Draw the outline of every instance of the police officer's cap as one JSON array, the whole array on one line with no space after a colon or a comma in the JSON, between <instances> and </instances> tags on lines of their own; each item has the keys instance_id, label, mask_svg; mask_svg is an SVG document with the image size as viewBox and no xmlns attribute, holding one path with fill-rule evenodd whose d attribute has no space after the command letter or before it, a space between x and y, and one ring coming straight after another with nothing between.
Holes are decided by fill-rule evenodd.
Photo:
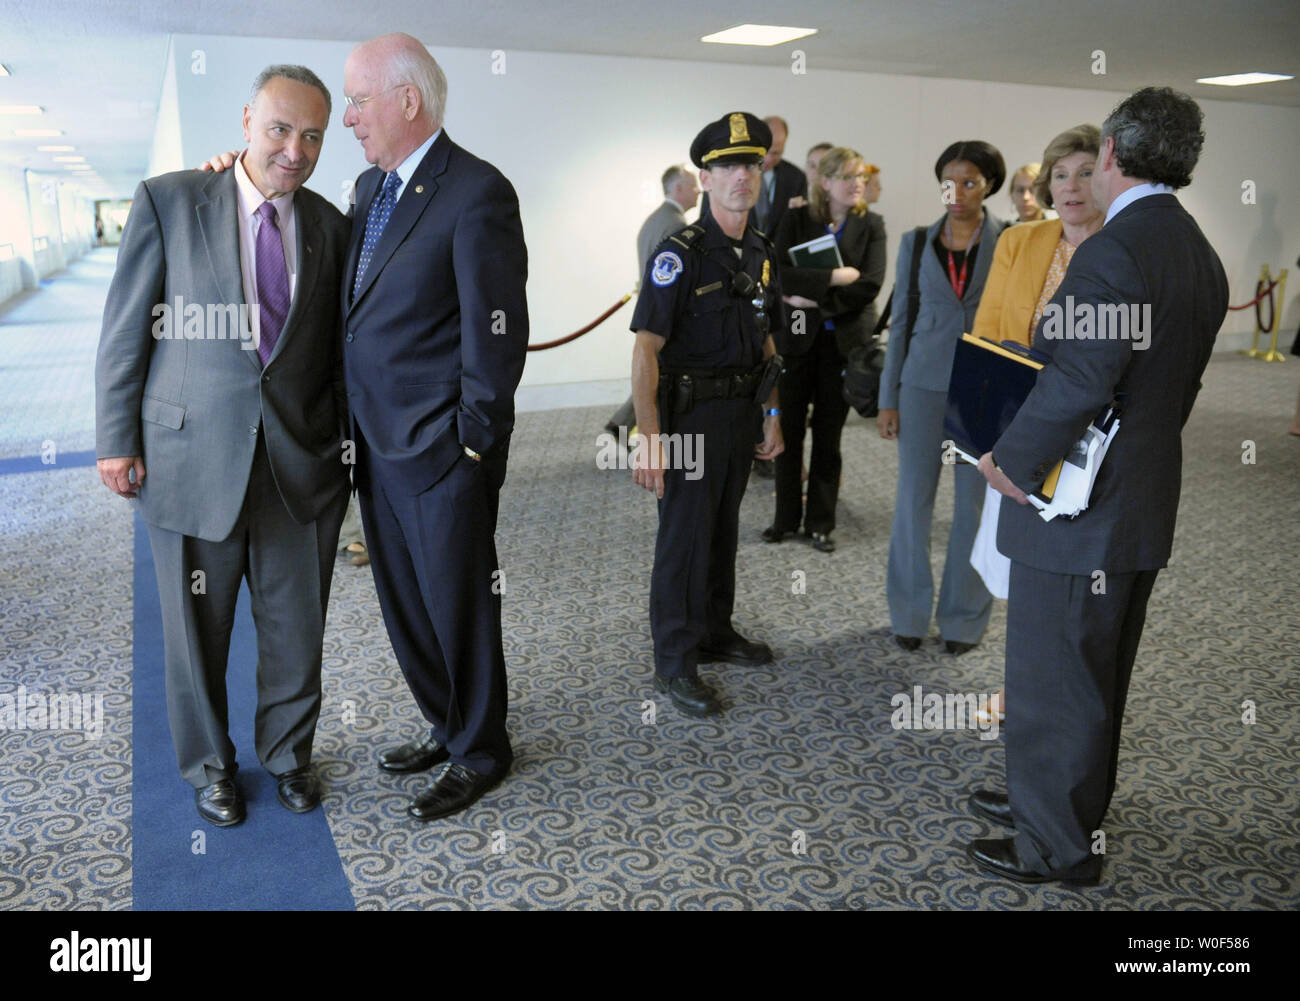
<instances>
[{"instance_id":1,"label":"police officer's cap","mask_svg":"<svg viewBox=\"0 0 1300 1001\"><path fill-rule=\"evenodd\" d=\"M758 163L766 156L772 140L771 130L763 120L747 112L733 112L706 126L697 136L691 146L690 156L697 169L737 163Z\"/></svg>"}]
</instances>

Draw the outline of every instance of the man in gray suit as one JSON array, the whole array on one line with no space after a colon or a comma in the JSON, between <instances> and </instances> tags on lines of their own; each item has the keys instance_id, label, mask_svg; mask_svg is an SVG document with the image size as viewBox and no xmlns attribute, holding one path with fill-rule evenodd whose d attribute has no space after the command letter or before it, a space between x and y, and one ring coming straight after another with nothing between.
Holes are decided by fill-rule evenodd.
<instances>
[{"instance_id":1,"label":"man in gray suit","mask_svg":"<svg viewBox=\"0 0 1300 1001\"><path fill-rule=\"evenodd\" d=\"M1107 214L1103 228L1080 246L1036 333L1034 346L1050 357L1022 408L978 466L993 487L1005 495L999 515L998 549L1011 559L1006 652L1008 719L1005 730L1008 795L981 789L970 798L973 812L1016 829L1016 837L968 844L967 855L980 869L1020 882L1097 883L1105 841L1097 836L1114 790L1126 694L1155 578L1170 556L1181 482L1182 432L1227 309L1227 281L1218 256L1172 192L1189 184L1204 141L1201 110L1191 98L1166 88L1145 88L1123 100L1106 121L1092 186L1094 200ZM1088 508L1074 518L1043 521L1026 500L1111 400L1120 401L1120 425L1095 481ZM1064 305L1071 318L1068 327L1051 321ZM1088 317L1088 331L1075 336L1075 320Z\"/></svg>"},{"instance_id":2,"label":"man in gray suit","mask_svg":"<svg viewBox=\"0 0 1300 1001\"><path fill-rule=\"evenodd\" d=\"M182 170L143 181L136 192L106 304L96 368L96 453L102 482L121 497L136 498L150 534L163 617L168 715L181 774L195 789L199 816L218 826L238 824L246 812L233 778L237 765L228 732L225 673L240 580L247 577L258 641L256 747L260 762L278 778L278 799L293 812L307 812L319 804L319 787L309 764L321 697L322 636L338 533L348 494L343 438L346 416L339 337L338 292L350 228L338 209L302 186L316 166L330 112L330 93L310 69L273 65L258 76L242 120L248 146L233 170L217 175Z\"/></svg>"},{"instance_id":3,"label":"man in gray suit","mask_svg":"<svg viewBox=\"0 0 1300 1001\"><path fill-rule=\"evenodd\" d=\"M700 194L700 189L695 175L683 165L673 165L666 169L661 178L665 201L646 218L637 235L638 274L644 277L648 261L656 248L668 237L688 225L684 214L697 204ZM608 432L617 436L621 426L629 426L635 423L635 411L631 396L616 412L605 427Z\"/></svg>"}]
</instances>

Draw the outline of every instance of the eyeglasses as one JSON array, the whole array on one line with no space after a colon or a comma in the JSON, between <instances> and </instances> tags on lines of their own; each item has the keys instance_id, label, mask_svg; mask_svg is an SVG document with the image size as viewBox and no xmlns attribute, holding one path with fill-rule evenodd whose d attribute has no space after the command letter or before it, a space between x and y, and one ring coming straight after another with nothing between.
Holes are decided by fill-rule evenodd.
<instances>
[{"instance_id":1,"label":"eyeglasses","mask_svg":"<svg viewBox=\"0 0 1300 1001\"><path fill-rule=\"evenodd\" d=\"M377 94L358 99L354 97L345 95L345 100L348 106L359 112L364 104L391 91L407 86L407 84L400 84L382 91Z\"/></svg>"}]
</instances>

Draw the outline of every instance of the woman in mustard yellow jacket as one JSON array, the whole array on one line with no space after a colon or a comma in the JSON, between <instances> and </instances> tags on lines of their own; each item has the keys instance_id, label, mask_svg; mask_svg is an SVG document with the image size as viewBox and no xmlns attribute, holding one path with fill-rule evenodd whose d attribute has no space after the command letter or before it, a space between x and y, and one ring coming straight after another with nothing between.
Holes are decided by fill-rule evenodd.
<instances>
[{"instance_id":1,"label":"woman in mustard yellow jacket","mask_svg":"<svg viewBox=\"0 0 1300 1001\"><path fill-rule=\"evenodd\" d=\"M1058 135L1048 144L1043 156L1043 168L1035 182L1035 194L1046 207L1055 208L1060 218L1019 224L1005 230L999 240L972 332L995 342L1011 341L1030 347L1042 313L1060 285L1076 247L1103 226L1104 215L1094 203L1091 190L1091 177L1099 150L1100 136L1098 127L1084 123ZM997 512L1002 498L988 487L972 560L993 596L1007 598L1005 570L999 575L997 563L1007 561L980 558L995 549ZM1003 717L1003 692L997 692L980 712Z\"/></svg>"}]
</instances>

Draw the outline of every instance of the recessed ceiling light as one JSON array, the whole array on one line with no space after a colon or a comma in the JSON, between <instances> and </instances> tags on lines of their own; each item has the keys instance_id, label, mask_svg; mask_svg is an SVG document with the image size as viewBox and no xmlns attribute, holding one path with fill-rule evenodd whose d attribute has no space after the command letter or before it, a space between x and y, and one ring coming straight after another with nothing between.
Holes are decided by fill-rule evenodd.
<instances>
[{"instance_id":1,"label":"recessed ceiling light","mask_svg":"<svg viewBox=\"0 0 1300 1001\"><path fill-rule=\"evenodd\" d=\"M60 136L64 134L63 130L57 129L17 129L13 131L13 135L17 137L51 137Z\"/></svg>"},{"instance_id":2,"label":"recessed ceiling light","mask_svg":"<svg viewBox=\"0 0 1300 1001\"><path fill-rule=\"evenodd\" d=\"M1256 72L1240 73L1214 77L1198 78L1197 83L1222 86L1240 86L1295 79L1290 75L1284 75Z\"/></svg>"},{"instance_id":3,"label":"recessed ceiling light","mask_svg":"<svg viewBox=\"0 0 1300 1001\"><path fill-rule=\"evenodd\" d=\"M43 107L36 105L0 105L0 115L40 115L44 113Z\"/></svg>"},{"instance_id":4,"label":"recessed ceiling light","mask_svg":"<svg viewBox=\"0 0 1300 1001\"><path fill-rule=\"evenodd\" d=\"M763 46L773 46L815 34L818 29L783 26L750 24L746 23L725 30L701 37L701 42L725 44Z\"/></svg>"},{"instance_id":5,"label":"recessed ceiling light","mask_svg":"<svg viewBox=\"0 0 1300 1001\"><path fill-rule=\"evenodd\" d=\"M72 164L73 163L83 163L87 160L84 156L79 155L75 156L54 156L52 161Z\"/></svg>"},{"instance_id":6,"label":"recessed ceiling light","mask_svg":"<svg viewBox=\"0 0 1300 1001\"><path fill-rule=\"evenodd\" d=\"M45 145L43 146L38 146L36 150L43 152L73 152L77 147L70 145Z\"/></svg>"}]
</instances>

